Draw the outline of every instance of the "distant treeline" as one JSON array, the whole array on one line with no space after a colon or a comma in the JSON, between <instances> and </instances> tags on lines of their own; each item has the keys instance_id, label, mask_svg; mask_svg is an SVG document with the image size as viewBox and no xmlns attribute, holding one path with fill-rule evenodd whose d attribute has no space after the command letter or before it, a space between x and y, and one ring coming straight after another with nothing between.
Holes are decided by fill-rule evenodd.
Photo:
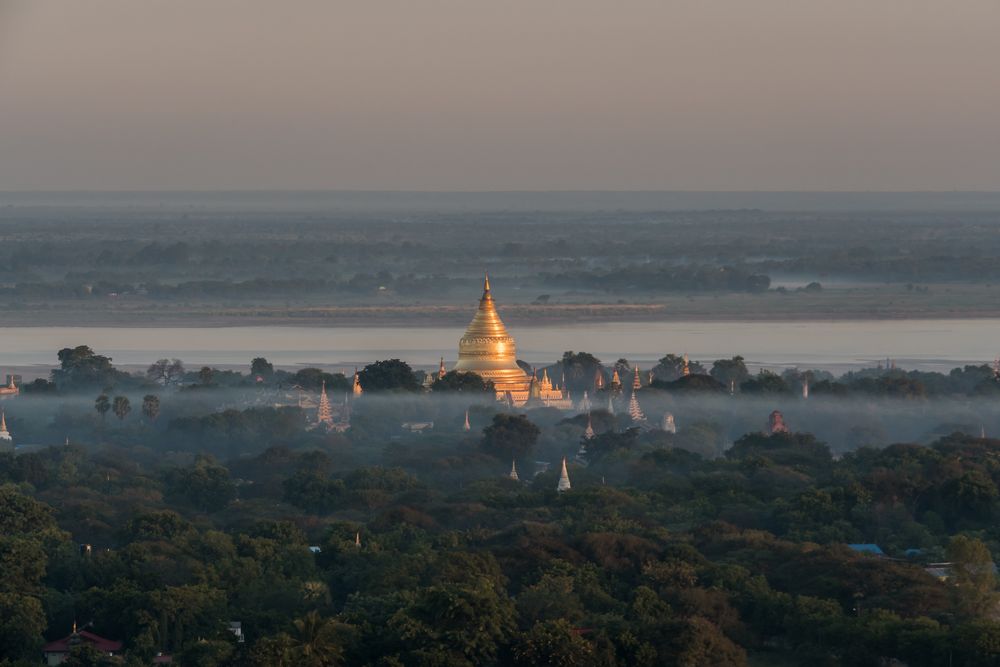
<instances>
[{"instance_id":1,"label":"distant treeline","mask_svg":"<svg viewBox=\"0 0 1000 667\"><path fill-rule=\"evenodd\" d=\"M139 293L160 299L286 297L327 293L371 298L385 292L433 298L468 296L469 283L489 268L502 279L509 302L530 300L550 290L645 295L682 291L753 292L767 289L776 277L794 277L806 283L857 279L900 283L963 282L980 284L1000 279L1000 242L990 215L973 213L951 214L945 219L929 213L766 213L758 211L537 213L422 214L404 217L293 213L279 221L260 214L178 211L111 210L96 217L93 211L3 211L0 220L5 242L0 249L0 295L10 301Z\"/></svg>"}]
</instances>

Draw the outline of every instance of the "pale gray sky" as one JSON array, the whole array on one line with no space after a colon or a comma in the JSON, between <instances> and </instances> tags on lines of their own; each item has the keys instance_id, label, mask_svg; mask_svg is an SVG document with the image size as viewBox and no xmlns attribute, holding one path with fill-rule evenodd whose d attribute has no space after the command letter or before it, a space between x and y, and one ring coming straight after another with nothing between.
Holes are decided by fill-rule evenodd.
<instances>
[{"instance_id":1,"label":"pale gray sky","mask_svg":"<svg viewBox=\"0 0 1000 667\"><path fill-rule=\"evenodd\" d=\"M994 0L604 0L355 0L79 0L0 0L0 189L393 189L438 190L655 189L901 190L1000 189L1000 4Z\"/></svg>"}]
</instances>

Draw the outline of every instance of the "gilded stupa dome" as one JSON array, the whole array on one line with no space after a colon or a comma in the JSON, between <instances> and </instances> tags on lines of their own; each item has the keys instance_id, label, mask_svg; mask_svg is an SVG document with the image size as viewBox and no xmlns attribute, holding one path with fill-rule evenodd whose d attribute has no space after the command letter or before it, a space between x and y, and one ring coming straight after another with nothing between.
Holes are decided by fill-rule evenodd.
<instances>
[{"instance_id":1,"label":"gilded stupa dome","mask_svg":"<svg viewBox=\"0 0 1000 667\"><path fill-rule=\"evenodd\" d=\"M459 350L458 361L454 369L463 372L474 372L486 379L493 381L498 392L516 391L525 391L530 383L530 378L516 362L516 347L514 339L509 335L496 309L488 277L485 278L484 290L477 310L464 335L459 342Z\"/></svg>"}]
</instances>

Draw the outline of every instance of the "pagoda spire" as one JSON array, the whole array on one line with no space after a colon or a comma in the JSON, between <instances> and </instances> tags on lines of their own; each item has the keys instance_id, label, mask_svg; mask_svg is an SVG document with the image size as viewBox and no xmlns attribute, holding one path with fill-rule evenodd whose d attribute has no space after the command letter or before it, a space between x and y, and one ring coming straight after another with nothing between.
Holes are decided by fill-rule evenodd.
<instances>
[{"instance_id":1,"label":"pagoda spire","mask_svg":"<svg viewBox=\"0 0 1000 667\"><path fill-rule=\"evenodd\" d=\"M466 409L465 413L463 429L466 433L467 432L471 431L471 427L469 419L469 411Z\"/></svg>"},{"instance_id":2,"label":"pagoda spire","mask_svg":"<svg viewBox=\"0 0 1000 667\"><path fill-rule=\"evenodd\" d=\"M550 379L547 374L547 369L543 369L543 375L540 382L542 391L552 391L552 383Z\"/></svg>"},{"instance_id":3,"label":"pagoda spire","mask_svg":"<svg viewBox=\"0 0 1000 667\"><path fill-rule=\"evenodd\" d=\"M634 375L632 389L634 391L642 388L642 384L641 382L639 368L637 364L634 369Z\"/></svg>"},{"instance_id":4,"label":"pagoda spire","mask_svg":"<svg viewBox=\"0 0 1000 667\"><path fill-rule=\"evenodd\" d=\"M360 531L357 531L356 533L355 542L355 546L358 548L362 547L361 546L360 535Z\"/></svg>"},{"instance_id":5,"label":"pagoda spire","mask_svg":"<svg viewBox=\"0 0 1000 667\"><path fill-rule=\"evenodd\" d=\"M584 390L583 397L578 406L582 413L583 411L590 412L592 408L591 402L588 395L588 391Z\"/></svg>"},{"instance_id":6,"label":"pagoda spire","mask_svg":"<svg viewBox=\"0 0 1000 667\"><path fill-rule=\"evenodd\" d=\"M440 359L438 374L438 378L440 379L444 377L446 373L446 371L443 356Z\"/></svg>"},{"instance_id":7,"label":"pagoda spire","mask_svg":"<svg viewBox=\"0 0 1000 667\"><path fill-rule=\"evenodd\" d=\"M690 376L690 368L688 355L686 353L683 355L682 376Z\"/></svg>"},{"instance_id":8,"label":"pagoda spire","mask_svg":"<svg viewBox=\"0 0 1000 667\"><path fill-rule=\"evenodd\" d=\"M809 395L809 381L808 376L805 376L803 381L802 390L802 399L808 399Z\"/></svg>"},{"instance_id":9,"label":"pagoda spire","mask_svg":"<svg viewBox=\"0 0 1000 667\"><path fill-rule=\"evenodd\" d=\"M317 414L317 422L321 424L332 426L333 422L332 410L326 390L325 385L325 380L322 381L321 390Z\"/></svg>"},{"instance_id":10,"label":"pagoda spire","mask_svg":"<svg viewBox=\"0 0 1000 667\"><path fill-rule=\"evenodd\" d=\"M641 422L645 421L645 416L638 402L637 394L633 392L629 403L629 407L628 411L633 422Z\"/></svg>"},{"instance_id":11,"label":"pagoda spire","mask_svg":"<svg viewBox=\"0 0 1000 667\"><path fill-rule=\"evenodd\" d=\"M0 440L12 441L12 437L8 430L5 419L5 413L2 411L0 411Z\"/></svg>"},{"instance_id":12,"label":"pagoda spire","mask_svg":"<svg viewBox=\"0 0 1000 667\"><path fill-rule=\"evenodd\" d=\"M508 475L508 478L514 481L519 481L519 477L516 468L516 460L512 460L512 466L511 470Z\"/></svg>"},{"instance_id":13,"label":"pagoda spire","mask_svg":"<svg viewBox=\"0 0 1000 667\"><path fill-rule=\"evenodd\" d=\"M584 432L584 438L588 440L594 438L595 434L592 424L592 417L590 413L588 413L588 419L587 426Z\"/></svg>"},{"instance_id":14,"label":"pagoda spire","mask_svg":"<svg viewBox=\"0 0 1000 667\"><path fill-rule=\"evenodd\" d=\"M568 474L566 457L564 455L562 462L561 474L557 486L557 492L561 493L571 489L571 483Z\"/></svg>"},{"instance_id":15,"label":"pagoda spire","mask_svg":"<svg viewBox=\"0 0 1000 667\"><path fill-rule=\"evenodd\" d=\"M353 378L353 383L352 392L354 396L358 396L362 395L363 391L360 382L357 368L356 366Z\"/></svg>"},{"instance_id":16,"label":"pagoda spire","mask_svg":"<svg viewBox=\"0 0 1000 667\"><path fill-rule=\"evenodd\" d=\"M607 410L611 415L615 415L615 410L613 402L612 396L609 395L608 400Z\"/></svg>"}]
</instances>

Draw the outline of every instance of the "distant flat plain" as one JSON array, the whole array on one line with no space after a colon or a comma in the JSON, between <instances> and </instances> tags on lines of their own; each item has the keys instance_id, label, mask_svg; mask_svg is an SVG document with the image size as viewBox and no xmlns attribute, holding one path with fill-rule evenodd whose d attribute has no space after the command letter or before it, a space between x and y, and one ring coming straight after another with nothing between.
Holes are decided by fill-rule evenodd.
<instances>
[{"instance_id":1,"label":"distant flat plain","mask_svg":"<svg viewBox=\"0 0 1000 667\"><path fill-rule=\"evenodd\" d=\"M827 287L817 293L792 290L782 292L665 294L647 298L598 300L570 294L546 304L515 302L513 294L505 301L501 288L498 300L501 316L511 325L570 324L629 321L664 322L699 321L766 321L991 318L1000 317L1000 285L949 283L923 285L919 292L898 284ZM337 304L335 298L327 302L315 297L294 302L262 299L259 303L231 303L188 301L161 302L133 295L98 301L56 300L9 304L3 310L4 326L199 326L203 327L269 325L319 326L324 327L359 326L426 327L467 324L480 294L473 285L466 303L436 302L425 297L409 300L390 295L364 303Z\"/></svg>"}]
</instances>

